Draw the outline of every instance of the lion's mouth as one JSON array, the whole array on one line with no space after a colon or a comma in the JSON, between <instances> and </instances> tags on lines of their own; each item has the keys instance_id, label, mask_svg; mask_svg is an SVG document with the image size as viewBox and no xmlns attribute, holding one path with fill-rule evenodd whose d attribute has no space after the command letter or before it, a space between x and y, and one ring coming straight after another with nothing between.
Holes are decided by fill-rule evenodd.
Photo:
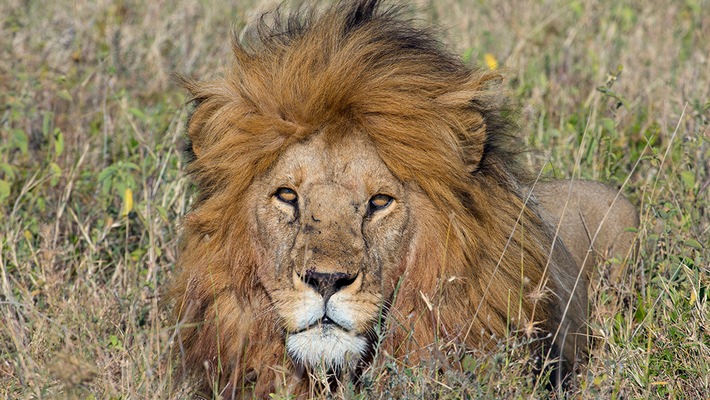
<instances>
[{"instance_id":1,"label":"lion's mouth","mask_svg":"<svg viewBox=\"0 0 710 400\"><path fill-rule=\"evenodd\" d=\"M327 369L340 368L352 362L357 362L365 353L368 347L368 339L351 330L345 329L330 318L325 316L317 322L300 331L288 334L286 338L287 351L295 361L316 368L324 367Z\"/></svg>"},{"instance_id":2,"label":"lion's mouth","mask_svg":"<svg viewBox=\"0 0 710 400\"><path fill-rule=\"evenodd\" d=\"M292 332L292 334L297 334L314 329L319 329L327 330L335 328L338 328L344 331L348 332L349 330L338 324L327 316L323 316L322 318L300 330Z\"/></svg>"}]
</instances>

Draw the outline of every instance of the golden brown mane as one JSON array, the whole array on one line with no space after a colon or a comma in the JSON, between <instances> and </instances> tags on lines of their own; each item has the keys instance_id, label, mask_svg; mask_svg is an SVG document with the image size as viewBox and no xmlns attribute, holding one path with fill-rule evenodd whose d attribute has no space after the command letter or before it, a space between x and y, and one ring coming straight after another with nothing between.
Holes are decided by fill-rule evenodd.
<instances>
[{"instance_id":1,"label":"golden brown mane","mask_svg":"<svg viewBox=\"0 0 710 400\"><path fill-rule=\"evenodd\" d=\"M240 394L243 387L255 384L255 393L261 396L281 386L296 390L304 385L284 351L284 338L266 292L254 272L261 259L248 234L247 189L261 175L267 172L285 149L332 125L326 140L337 141L354 129L365 133L376 146L378 154L397 180L415 183L431 201L432 209L421 211L423 229L415 236L412 252L402 267L397 297L389 299L388 330L382 345L393 356L421 357L417 350L443 337L479 347L494 337L503 338L511 327L535 335L556 334L564 314L574 332L579 329L586 307L586 286L575 276L559 277L560 264L571 262L561 243L552 248L553 235L526 191L527 175L518 162L518 144L507 118L505 98L498 73L472 69L450 54L430 33L402 17L400 7L384 6L375 0L352 2L343 1L318 13L300 9L284 19L278 12L261 20L241 41L233 38L234 65L225 76L209 82L183 81L197 104L187 128L194 156L188 171L199 189L199 199L185 220L177 277L171 292L180 325L178 330L184 366L201 377L206 364L210 381L220 390ZM569 364L584 346L560 348ZM422 318L406 319L412 312Z\"/></svg>"}]
</instances>

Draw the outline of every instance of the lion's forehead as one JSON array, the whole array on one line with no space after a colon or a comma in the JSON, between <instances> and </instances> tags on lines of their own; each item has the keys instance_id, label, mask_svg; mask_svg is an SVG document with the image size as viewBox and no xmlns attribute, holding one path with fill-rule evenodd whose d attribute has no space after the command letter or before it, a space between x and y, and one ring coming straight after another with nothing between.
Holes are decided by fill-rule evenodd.
<instances>
[{"instance_id":1,"label":"lion's forehead","mask_svg":"<svg viewBox=\"0 0 710 400\"><path fill-rule=\"evenodd\" d=\"M363 134L354 131L344 133L335 141L326 138L327 132L313 135L310 139L293 145L286 149L269 173L267 179L273 186L286 185L291 185L298 188L306 189L322 185L337 185L348 191L353 197L358 194L369 195L380 191L397 192L401 184L389 170L380 157L374 144Z\"/></svg>"}]
</instances>

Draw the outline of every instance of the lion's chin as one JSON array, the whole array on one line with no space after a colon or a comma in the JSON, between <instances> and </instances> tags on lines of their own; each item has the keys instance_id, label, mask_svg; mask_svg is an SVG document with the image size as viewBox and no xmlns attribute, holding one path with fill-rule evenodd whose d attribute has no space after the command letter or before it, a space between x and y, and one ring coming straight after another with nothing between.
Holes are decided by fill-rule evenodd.
<instances>
[{"instance_id":1,"label":"lion's chin","mask_svg":"<svg viewBox=\"0 0 710 400\"><path fill-rule=\"evenodd\" d=\"M289 335L286 340L287 351L294 361L316 369L338 369L348 366L353 366L360 359L367 349L367 340L355 333L346 331L335 325L330 324L316 326L301 332Z\"/></svg>"}]
</instances>

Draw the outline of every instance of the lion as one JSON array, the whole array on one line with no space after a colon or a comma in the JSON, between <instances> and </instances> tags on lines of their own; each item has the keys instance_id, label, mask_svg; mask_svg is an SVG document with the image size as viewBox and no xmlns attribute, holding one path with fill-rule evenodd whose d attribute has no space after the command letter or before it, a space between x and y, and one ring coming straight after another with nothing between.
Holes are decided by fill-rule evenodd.
<instances>
[{"instance_id":1,"label":"lion","mask_svg":"<svg viewBox=\"0 0 710 400\"><path fill-rule=\"evenodd\" d=\"M221 77L208 82L181 78L182 85L191 93L194 109L188 121L189 173L200 194L184 219L176 277L169 292L177 319L176 334L182 368L224 398L263 396L273 392L312 395L317 388L348 380L355 382L376 357L392 357L414 364L432 357L432 345L453 340L469 348L487 348L513 331L530 336L540 357L554 365L553 378L561 381L585 359L587 348L587 272L582 268L605 256L629 254L633 240L625 229L637 223L635 208L614 190L593 182L535 182L519 158L522 150L498 72L471 68L449 52L428 29L415 26L398 7L375 0L342 1L321 10L299 9L284 18L278 11L262 18L241 40L233 38L234 65Z\"/></svg>"}]
</instances>

